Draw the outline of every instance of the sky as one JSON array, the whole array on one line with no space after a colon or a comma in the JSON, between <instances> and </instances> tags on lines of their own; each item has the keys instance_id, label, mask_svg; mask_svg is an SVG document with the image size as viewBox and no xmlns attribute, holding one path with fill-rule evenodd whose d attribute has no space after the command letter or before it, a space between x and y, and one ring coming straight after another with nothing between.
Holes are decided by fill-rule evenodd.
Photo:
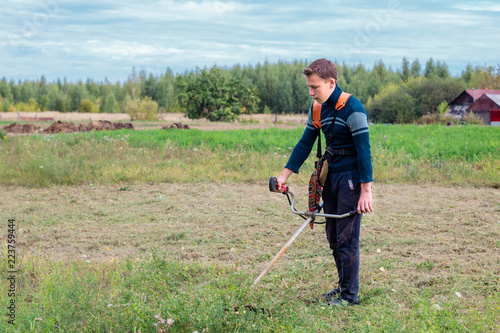
<instances>
[{"instance_id":1,"label":"sky","mask_svg":"<svg viewBox=\"0 0 500 333\"><path fill-rule=\"evenodd\" d=\"M354 66L360 64L370 68L380 60L393 70L400 69L403 56L411 61L418 59L423 67L429 58L446 63L452 76L459 76L467 66L497 66L500 62L500 1L425 0L317 1L233 1L213 0L195 1L165 0L158 1L96 0L4 0L0 16L0 77L16 80L39 80L43 74L49 82L64 78L73 82L90 78L96 81L124 82L134 68L158 75L164 74L168 67L177 73L200 68L216 66L255 65L270 62L302 60L310 61L324 57L336 62Z\"/></svg>"}]
</instances>

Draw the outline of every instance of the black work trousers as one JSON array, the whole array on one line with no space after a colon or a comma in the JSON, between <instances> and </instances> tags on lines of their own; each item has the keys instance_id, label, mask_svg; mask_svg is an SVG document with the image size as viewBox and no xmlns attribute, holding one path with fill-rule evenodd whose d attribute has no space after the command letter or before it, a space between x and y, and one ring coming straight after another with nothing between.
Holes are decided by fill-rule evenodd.
<instances>
[{"instance_id":1,"label":"black work trousers","mask_svg":"<svg viewBox=\"0 0 500 333\"><path fill-rule=\"evenodd\" d=\"M360 230L362 215L357 214L353 216L340 219L326 218L326 235L329 243L332 250L339 278L338 284L341 290L340 299L350 302L357 302L359 287L359 244ZM329 173L325 185L323 192L324 212L328 214L335 214L340 215L357 209L357 205L360 197L361 189L359 173L356 169L338 173Z\"/></svg>"}]
</instances>

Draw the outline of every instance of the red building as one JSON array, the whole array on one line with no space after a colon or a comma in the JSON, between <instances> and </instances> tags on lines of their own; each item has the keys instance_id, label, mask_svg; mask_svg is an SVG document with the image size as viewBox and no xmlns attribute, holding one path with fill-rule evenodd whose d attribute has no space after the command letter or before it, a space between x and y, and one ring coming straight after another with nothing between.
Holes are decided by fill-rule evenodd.
<instances>
[{"instance_id":1,"label":"red building","mask_svg":"<svg viewBox=\"0 0 500 333\"><path fill-rule=\"evenodd\" d=\"M500 125L500 95L495 95L486 93L478 99L470 106L468 110L473 112L479 116L483 119L483 123L487 125Z\"/></svg>"},{"instance_id":2,"label":"red building","mask_svg":"<svg viewBox=\"0 0 500 333\"><path fill-rule=\"evenodd\" d=\"M458 97L449 103L450 107L450 113L457 118L461 118L466 115L471 111L478 115L483 121L484 125L500 125L500 90L476 89L464 90Z\"/></svg>"}]
</instances>

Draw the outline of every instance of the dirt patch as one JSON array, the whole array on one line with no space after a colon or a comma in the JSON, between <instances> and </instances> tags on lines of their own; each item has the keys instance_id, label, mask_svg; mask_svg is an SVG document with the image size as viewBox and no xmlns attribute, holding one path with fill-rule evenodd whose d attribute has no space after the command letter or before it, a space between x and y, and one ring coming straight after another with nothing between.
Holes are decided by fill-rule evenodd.
<instances>
[{"instance_id":1,"label":"dirt patch","mask_svg":"<svg viewBox=\"0 0 500 333\"><path fill-rule=\"evenodd\" d=\"M92 114L101 116L101 118L110 117L110 119L102 119L83 124L75 123L72 126L70 121L83 121L82 114L75 115L63 114L68 117L62 118L55 118L56 122L50 124L39 122L36 124L25 124L23 132L9 132L10 134L21 133L34 133L33 127L36 127L40 133L69 133L94 130L104 130L127 128L139 130L150 129L164 129L175 128L207 130L216 130L223 131L227 130L252 129L265 129L273 127L287 129L299 127L304 127L307 120L307 115L274 115L264 114L244 115L240 116L238 120L230 123L224 122L212 122L205 119L190 119L181 113L168 113L159 115L159 121L134 121L133 124L129 122L113 122L112 114ZM122 120L118 116L116 120ZM85 119L89 120L89 116Z\"/></svg>"},{"instance_id":2,"label":"dirt patch","mask_svg":"<svg viewBox=\"0 0 500 333\"><path fill-rule=\"evenodd\" d=\"M97 131L106 130L131 129L133 129L133 125L130 123L114 123L107 121L99 120L101 121L93 121L86 125L82 124L76 125L69 122L65 123L59 121L54 123L43 131L43 133L66 133L83 132L95 130Z\"/></svg>"},{"instance_id":3,"label":"dirt patch","mask_svg":"<svg viewBox=\"0 0 500 333\"><path fill-rule=\"evenodd\" d=\"M9 125L8 125L3 128L7 133L22 134L26 134L33 133L40 129L40 127L38 127L32 124L21 124L13 123Z\"/></svg>"},{"instance_id":4,"label":"dirt patch","mask_svg":"<svg viewBox=\"0 0 500 333\"><path fill-rule=\"evenodd\" d=\"M63 122L59 121L55 122L48 127L39 132L46 134L67 133L82 132L97 130L95 131L105 130L134 129L132 123L113 123L109 121L100 120L98 121L93 121L88 124L74 124L70 122ZM4 127L4 129L9 133L24 133L22 134L34 133L42 128L36 126L32 124L20 124L14 123Z\"/></svg>"}]
</instances>

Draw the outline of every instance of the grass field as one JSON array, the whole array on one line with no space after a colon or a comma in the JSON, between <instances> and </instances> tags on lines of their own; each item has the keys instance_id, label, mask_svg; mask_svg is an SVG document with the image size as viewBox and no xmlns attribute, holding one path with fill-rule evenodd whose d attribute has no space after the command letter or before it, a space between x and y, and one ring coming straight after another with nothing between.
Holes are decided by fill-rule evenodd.
<instances>
[{"instance_id":1,"label":"grass field","mask_svg":"<svg viewBox=\"0 0 500 333\"><path fill-rule=\"evenodd\" d=\"M301 136L301 129L276 129L221 132L179 131L102 132L73 135L11 137L0 142L0 192L0 231L4 257L0 264L0 307L6 310L9 303L7 221L13 217L17 222L16 325L9 324L5 315L0 322L0 332L394 332L497 332L500 328L500 194L498 188L498 131L462 126L463 132L446 128L422 127L372 126L371 131L375 174L374 193L375 212L364 217L361 234L361 307L330 308L317 296L333 287L336 275L322 226L305 230L256 288L252 282L303 221L291 213L285 196L268 192L267 179L279 172L290 153L289 147ZM302 173L291 177L290 184L300 200L296 207L304 209L310 165Z\"/></svg>"},{"instance_id":2,"label":"grass field","mask_svg":"<svg viewBox=\"0 0 500 333\"><path fill-rule=\"evenodd\" d=\"M55 185L107 184L132 184L149 182L260 181L281 170L291 153L293 146L302 135L303 126L290 129L273 128L224 131L178 130L109 131L72 134L19 136L2 141L0 145L0 159L5 162L0 165L0 184L33 187L45 187ZM374 177L379 182L432 183L450 185L464 185L500 187L500 128L476 126L453 127L431 126L396 126L372 125L371 137ZM314 153L305 164L299 180L307 181L312 169Z\"/></svg>"}]
</instances>

